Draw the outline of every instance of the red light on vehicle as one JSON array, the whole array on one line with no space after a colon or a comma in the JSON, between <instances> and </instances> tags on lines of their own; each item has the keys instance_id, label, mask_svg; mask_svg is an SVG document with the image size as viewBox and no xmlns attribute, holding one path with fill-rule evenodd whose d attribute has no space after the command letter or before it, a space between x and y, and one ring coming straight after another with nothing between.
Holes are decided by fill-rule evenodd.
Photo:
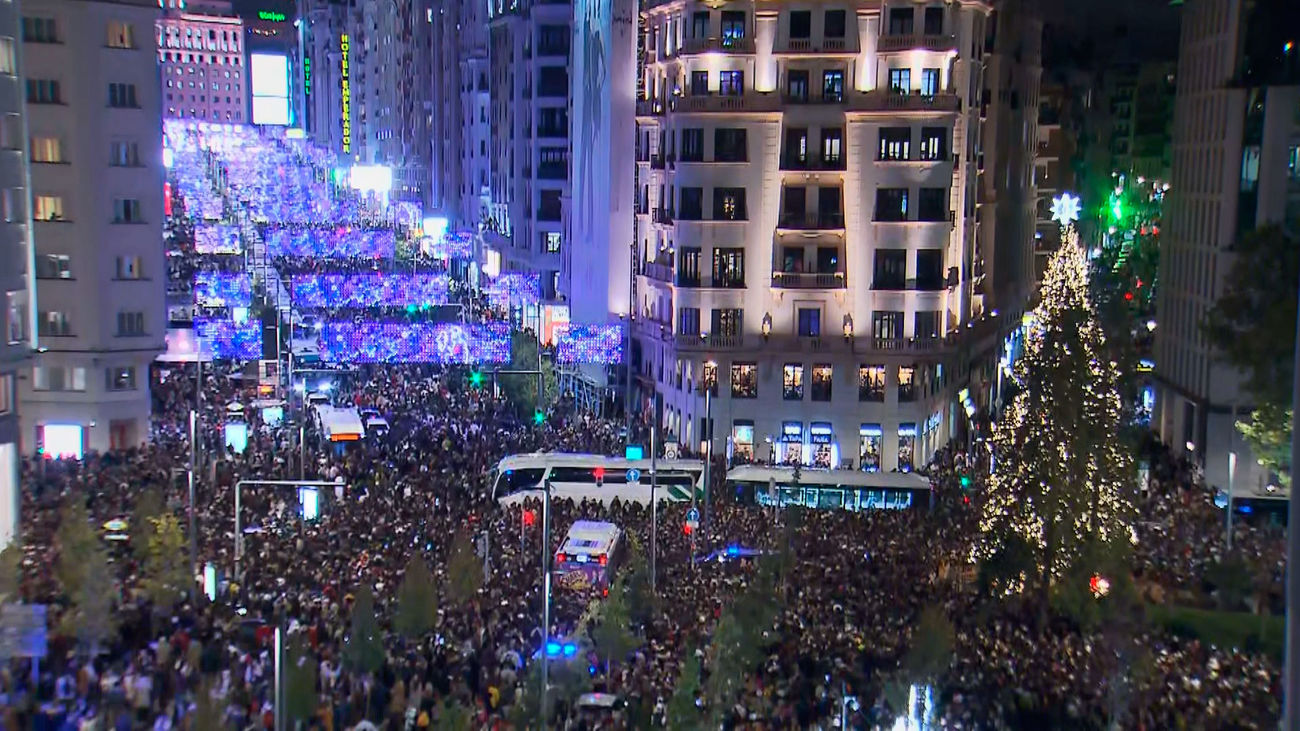
<instances>
[{"instance_id":1,"label":"red light on vehicle","mask_svg":"<svg viewBox=\"0 0 1300 731\"><path fill-rule=\"evenodd\" d=\"M597 467L593 469L593 476L598 480L603 479L606 470L602 467Z\"/></svg>"},{"instance_id":2,"label":"red light on vehicle","mask_svg":"<svg viewBox=\"0 0 1300 731\"><path fill-rule=\"evenodd\" d=\"M522 515L522 522L527 527L531 527L534 525L536 517L534 511L530 510L525 510Z\"/></svg>"},{"instance_id":3,"label":"red light on vehicle","mask_svg":"<svg viewBox=\"0 0 1300 731\"><path fill-rule=\"evenodd\" d=\"M556 561L561 564L565 563L567 558L564 553L558 553L556 557Z\"/></svg>"},{"instance_id":4,"label":"red light on vehicle","mask_svg":"<svg viewBox=\"0 0 1300 731\"><path fill-rule=\"evenodd\" d=\"M598 561L600 566L606 566L608 560L607 555L603 554L598 557Z\"/></svg>"},{"instance_id":5,"label":"red light on vehicle","mask_svg":"<svg viewBox=\"0 0 1300 731\"><path fill-rule=\"evenodd\" d=\"M608 597L609 593L609 588L604 588L602 594L604 597Z\"/></svg>"}]
</instances>

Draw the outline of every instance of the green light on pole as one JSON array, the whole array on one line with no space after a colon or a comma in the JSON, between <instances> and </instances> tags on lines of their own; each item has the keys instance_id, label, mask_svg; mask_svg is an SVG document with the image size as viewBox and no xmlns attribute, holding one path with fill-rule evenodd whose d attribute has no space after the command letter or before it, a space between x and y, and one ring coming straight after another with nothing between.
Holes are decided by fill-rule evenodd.
<instances>
[{"instance_id":1,"label":"green light on pole","mask_svg":"<svg viewBox=\"0 0 1300 731\"><path fill-rule=\"evenodd\" d=\"M967 475L962 475L960 478L960 484L962 489L968 489L971 485L971 478Z\"/></svg>"},{"instance_id":2,"label":"green light on pole","mask_svg":"<svg viewBox=\"0 0 1300 731\"><path fill-rule=\"evenodd\" d=\"M538 409L534 412L533 420L535 425L542 425L545 420L545 416L542 410Z\"/></svg>"},{"instance_id":3,"label":"green light on pole","mask_svg":"<svg viewBox=\"0 0 1300 731\"><path fill-rule=\"evenodd\" d=\"M477 389L482 387L483 383L483 375L481 371L475 370L470 373L470 382L471 386Z\"/></svg>"}]
</instances>

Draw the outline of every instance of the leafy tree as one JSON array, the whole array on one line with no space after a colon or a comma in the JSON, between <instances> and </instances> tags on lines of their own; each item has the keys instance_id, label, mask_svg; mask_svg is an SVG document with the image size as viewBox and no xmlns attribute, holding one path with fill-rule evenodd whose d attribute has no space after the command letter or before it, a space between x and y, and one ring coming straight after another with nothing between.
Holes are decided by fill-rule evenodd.
<instances>
[{"instance_id":1,"label":"leafy tree","mask_svg":"<svg viewBox=\"0 0 1300 731\"><path fill-rule=\"evenodd\" d=\"M93 545L83 559L83 572L69 596L71 604L70 610L64 616L61 629L64 633L76 638L78 645L83 652L92 656L113 639L117 631L117 618L114 606L115 598L118 592L115 576L109 564L106 550L101 545Z\"/></svg>"},{"instance_id":2,"label":"leafy tree","mask_svg":"<svg viewBox=\"0 0 1300 731\"><path fill-rule=\"evenodd\" d=\"M692 654L687 656L681 667L681 671L666 708L668 728L672 731L688 731L699 728L701 724L701 713L695 702L701 690L701 666L698 658Z\"/></svg>"},{"instance_id":3,"label":"leafy tree","mask_svg":"<svg viewBox=\"0 0 1300 731\"><path fill-rule=\"evenodd\" d=\"M449 698L443 702L437 727L441 731L471 731L473 727L473 715L470 710L458 701Z\"/></svg>"},{"instance_id":4,"label":"leafy tree","mask_svg":"<svg viewBox=\"0 0 1300 731\"><path fill-rule=\"evenodd\" d=\"M362 586L357 593L352 610L350 631L343 648L343 659L345 664L354 671L366 674L373 674L382 667L385 657L382 636L375 609L373 591L369 586Z\"/></svg>"},{"instance_id":5,"label":"leafy tree","mask_svg":"<svg viewBox=\"0 0 1300 731\"><path fill-rule=\"evenodd\" d=\"M762 657L762 648L756 640L753 628L745 625L733 607L723 612L715 628L711 648L712 652L706 689L712 725L720 725L732 706L735 697L742 689L747 678Z\"/></svg>"},{"instance_id":6,"label":"leafy tree","mask_svg":"<svg viewBox=\"0 0 1300 731\"><path fill-rule=\"evenodd\" d=\"M457 605L462 606L471 601L476 595L483 583L483 573L482 564L475 552L472 540L466 532L460 530L453 540L447 562L448 583L447 588L449 596Z\"/></svg>"},{"instance_id":7,"label":"leafy tree","mask_svg":"<svg viewBox=\"0 0 1300 731\"><path fill-rule=\"evenodd\" d=\"M90 524L90 518L81 500L73 499L63 508L57 535L59 554L55 573L64 590L71 595L76 593L89 574L86 563L91 553L101 546Z\"/></svg>"},{"instance_id":8,"label":"leafy tree","mask_svg":"<svg viewBox=\"0 0 1300 731\"><path fill-rule=\"evenodd\" d=\"M1242 236L1231 248L1235 257L1226 279L1223 293L1206 315L1202 330L1224 362L1241 370L1246 378L1244 386L1254 399L1256 409L1250 427L1240 430L1257 457L1264 458L1267 465L1284 473L1283 481L1289 485L1289 453L1283 459L1277 445L1290 445L1290 420L1288 412L1292 407L1297 311L1297 284L1300 280L1300 242L1279 225L1268 225Z\"/></svg>"},{"instance_id":9,"label":"leafy tree","mask_svg":"<svg viewBox=\"0 0 1300 731\"><path fill-rule=\"evenodd\" d=\"M142 492L136 502L129 526L131 540L133 548L138 559L142 561L148 561L151 541L155 530L155 520L163 515L166 511L166 506L161 493L158 489L151 487Z\"/></svg>"},{"instance_id":10,"label":"leafy tree","mask_svg":"<svg viewBox=\"0 0 1300 731\"><path fill-rule=\"evenodd\" d=\"M417 639L432 631L435 626L438 611L436 590L430 570L421 556L416 552L407 565L397 595L397 607L394 619L394 628L400 635L409 639Z\"/></svg>"},{"instance_id":11,"label":"leafy tree","mask_svg":"<svg viewBox=\"0 0 1300 731\"><path fill-rule=\"evenodd\" d=\"M532 374L508 375L500 377L501 390L522 416L531 416L536 409L544 409L554 402L558 392L558 383L553 364L549 361L542 359L540 369L543 375L543 394L539 402L537 390L537 376ZM514 331L511 337L511 370L534 370L538 368L538 340L534 334L524 331Z\"/></svg>"},{"instance_id":12,"label":"leafy tree","mask_svg":"<svg viewBox=\"0 0 1300 731\"><path fill-rule=\"evenodd\" d=\"M194 579L189 570L186 538L176 517L170 514L166 514L152 520L154 527L150 536L147 555L143 568L143 587L146 594L154 605L163 609L169 608L192 588Z\"/></svg>"},{"instance_id":13,"label":"leafy tree","mask_svg":"<svg viewBox=\"0 0 1300 731\"><path fill-rule=\"evenodd\" d=\"M1131 534L1131 453L1115 438L1121 428L1122 404L1115 365L1106 354L1106 341L1089 301L1084 254L1072 229L1064 242L1050 260L1041 290L1042 298L1026 331L1024 354L1015 364L1014 379L1020 389L993 430L995 466L984 495L976 557L999 564L1005 552L1027 552L1031 570L998 584L1004 592L1034 588L1045 620L1052 584L1079 559L1087 546L1127 541Z\"/></svg>"},{"instance_id":14,"label":"leafy tree","mask_svg":"<svg viewBox=\"0 0 1300 731\"><path fill-rule=\"evenodd\" d=\"M913 635L913 641L903 660L903 668L909 681L921 684L933 684L947 671L953 656L955 644L955 628L941 607L932 606L924 608L919 616Z\"/></svg>"},{"instance_id":15,"label":"leafy tree","mask_svg":"<svg viewBox=\"0 0 1300 731\"><path fill-rule=\"evenodd\" d=\"M540 710L540 696L541 674L540 662L534 662L529 665L528 671L520 680L516 688L514 699L508 715L512 728L524 731L537 727Z\"/></svg>"},{"instance_id":16,"label":"leafy tree","mask_svg":"<svg viewBox=\"0 0 1300 731\"><path fill-rule=\"evenodd\" d=\"M299 635L290 640L286 649L284 687L284 700L286 717L291 721L308 722L315 714L317 707L317 664L304 639Z\"/></svg>"},{"instance_id":17,"label":"leafy tree","mask_svg":"<svg viewBox=\"0 0 1300 731\"><path fill-rule=\"evenodd\" d=\"M622 570L627 579L627 593L629 608L629 615L632 621L639 625L647 625L654 618L658 605L658 599L651 587L649 566L643 545L637 535L628 533L627 551Z\"/></svg>"},{"instance_id":18,"label":"leafy tree","mask_svg":"<svg viewBox=\"0 0 1300 731\"><path fill-rule=\"evenodd\" d=\"M1257 406L1250 416L1250 421L1238 421L1235 425L1258 462L1265 468L1278 474L1278 481L1284 486L1289 486L1291 479L1291 444L1293 409L1284 409L1272 403L1264 403Z\"/></svg>"},{"instance_id":19,"label":"leafy tree","mask_svg":"<svg viewBox=\"0 0 1300 731\"><path fill-rule=\"evenodd\" d=\"M19 541L16 539L0 551L0 605L12 601L18 601L21 581L21 571L22 549Z\"/></svg>"},{"instance_id":20,"label":"leafy tree","mask_svg":"<svg viewBox=\"0 0 1300 731\"><path fill-rule=\"evenodd\" d=\"M1205 574L1205 580L1215 587L1216 598L1220 609L1227 611L1237 611L1252 590L1253 574L1249 565L1239 557L1227 557L1207 567Z\"/></svg>"},{"instance_id":21,"label":"leafy tree","mask_svg":"<svg viewBox=\"0 0 1300 731\"><path fill-rule=\"evenodd\" d=\"M627 595L627 582L621 575L610 588L609 595L601 608L600 622L591 630L592 638L599 653L604 657L607 666L613 661L623 661L639 644L637 638L630 629L631 619Z\"/></svg>"},{"instance_id":22,"label":"leafy tree","mask_svg":"<svg viewBox=\"0 0 1300 731\"><path fill-rule=\"evenodd\" d=\"M213 696L217 686L215 679L203 678L195 690L192 701L193 707L188 710L188 731L226 731L228 727L224 721L225 713L225 704L222 699Z\"/></svg>"}]
</instances>

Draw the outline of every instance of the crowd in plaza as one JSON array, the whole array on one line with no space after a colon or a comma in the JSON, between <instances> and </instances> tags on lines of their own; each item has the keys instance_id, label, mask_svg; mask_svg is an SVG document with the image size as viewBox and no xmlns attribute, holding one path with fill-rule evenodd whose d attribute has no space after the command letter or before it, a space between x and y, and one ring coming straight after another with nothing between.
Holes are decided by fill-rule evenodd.
<instances>
[{"instance_id":1,"label":"crowd in plaza","mask_svg":"<svg viewBox=\"0 0 1300 731\"><path fill-rule=\"evenodd\" d=\"M222 450L218 426L226 403L251 396L224 367L204 374L204 441L211 456L198 481L199 558L226 573L221 595L164 607L147 605L137 553L113 550L120 636L93 659L69 637L55 632L36 687L26 664L15 660L4 675L4 728L195 728L200 709L218 708L222 728L266 727L273 676L269 628L278 625L306 641L318 678L318 709L309 726L350 729L365 721L387 728L441 728L451 703L475 714L471 729L512 727L541 633L540 525L521 516L537 504L504 508L491 501L488 468L506 454L545 449L614 453L621 448L620 423L577 414L553 414L541 427L518 418L512 405L462 385L463 374L428 366L362 368L339 382L337 400L382 411L393 427L383 440L358 444L341 455L319 448L310 430L305 477L344 482L337 496L327 494L320 518L304 522L292 494L247 488L242 497L247 536L241 576L234 576L233 480L297 477L293 430L256 428L243 455ZM976 516L960 497L961 454L946 449L928 470L940 495L934 512L789 511L777 514L717 495L707 528L689 538L681 529L685 508L663 505L658 517L656 599L634 612L637 648L621 661L582 669L583 686L618 695L628 707L590 719L561 691L555 728L639 727L662 720L686 657L711 658L709 639L720 617L757 574L749 561L693 565L690 557L734 544L794 556L767 646L728 715L730 727L825 728L842 714L846 694L858 700L847 715L853 728L887 727L910 710L888 691L914 637L918 612L939 606L955 626L952 661L935 682L936 714L953 728L1103 728L1112 717L1133 728L1259 728L1277 716L1278 665L1263 655L1181 639L1140 625L1125 645L1112 629L1083 631L1058 618L1040 627L1033 605L992 603L939 568L965 562ZM155 384L156 434L149 448L25 465L23 598L51 604L54 625L66 600L56 577L59 523L69 501L84 502L95 526L132 513L145 491L163 491L167 507L184 517L185 485L173 472L188 460L187 419L194 396L193 371L174 370ZM452 537L488 533L490 575L471 599L459 603L443 588L436 631L418 640L402 640L390 626L403 570L414 553L426 558L440 587L458 579L449 575ZM1178 541L1148 540L1137 547L1138 573L1173 589L1203 568L1185 556L1185 546L1214 545L1217 526L1188 519L1182 497L1151 498L1174 512L1157 520L1175 528ZM383 668L372 675L356 673L343 662L353 604L362 587L372 588L386 640ZM577 518L611 520L649 547L651 516L644 505L555 504L551 553L568 525ZM584 612L585 598L556 591L550 637L569 637ZM1250 551L1278 548L1249 538L1257 529L1244 526L1240 535ZM1123 647L1146 648L1141 658L1126 658ZM1180 482L1178 492L1196 494L1191 482ZM1161 472L1160 485L1172 484L1177 475Z\"/></svg>"}]
</instances>

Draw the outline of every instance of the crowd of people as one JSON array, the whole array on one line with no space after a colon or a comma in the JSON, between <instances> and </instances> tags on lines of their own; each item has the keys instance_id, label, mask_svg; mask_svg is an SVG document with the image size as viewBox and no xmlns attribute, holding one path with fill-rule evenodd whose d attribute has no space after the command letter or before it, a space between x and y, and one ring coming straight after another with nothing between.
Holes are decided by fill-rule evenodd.
<instances>
[{"instance_id":1,"label":"crowd of people","mask_svg":"<svg viewBox=\"0 0 1300 731\"><path fill-rule=\"evenodd\" d=\"M217 709L221 728L265 727L273 705L270 627L308 639L309 662L317 667L316 709L305 725L323 728L439 728L452 707L469 709L476 729L516 726L532 658L546 637L568 637L584 615L586 598L556 592L550 633L541 632L540 526L521 517L537 505L502 507L490 500L490 467L505 454L542 450L617 453L621 423L579 414L554 414L541 426L519 419L514 405L463 385L463 374L427 366L361 368L338 378L337 400L382 411L392 424L388 435L336 454L308 432L307 465L296 465L293 430L259 425L242 455L223 448L219 425L227 403L251 397L237 371L206 370L201 401L205 459L197 492L200 563L218 566L225 575L219 596L152 607L141 589L140 555L126 549L113 552L120 624L117 639L93 657L66 635L54 633L38 679L18 660L3 674L7 728L76 728L94 718L102 728L195 728L199 709ZM960 453L945 449L928 470L942 498L933 512L788 511L782 515L719 497L703 532L683 534L684 507L662 506L653 540L646 506L556 503L551 553L570 522L579 518L611 520L658 553L655 600L636 609L637 648L619 662L592 665L580 688L616 694L627 706L591 720L567 692L555 709L557 727L642 727L663 720L685 659L702 656L708 676L709 639L725 609L756 576L749 561L694 564L690 556L736 544L795 557L764 654L726 716L731 727L826 728L843 715L853 728L891 727L895 716L922 713L961 728L1100 728L1117 719L1132 728L1254 728L1276 717L1278 665L1262 654L1212 646L1138 627L1127 641L1057 620L1041 626L1032 607L991 602L938 569L966 561L976 513L959 498ZM185 516L185 489L173 471L188 462L187 418L195 394L194 371L174 368L154 382L156 434L148 448L88 456L81 462L28 462L23 475L23 599L49 603L55 627L68 602L56 578L60 522L70 501L84 502L95 526L132 514L143 493L161 492L169 509ZM443 593L436 631L418 640L402 640L391 628L396 593L411 556L424 556L440 586L447 584L452 537L487 535L489 573L472 600L456 603ZM929 690L891 697L890 686L915 638L917 615L927 607L940 607L955 627L952 661ZM233 480L296 477L300 474L346 485L325 499L319 519L304 521L292 494L248 487L242 495L246 536L241 575L234 575ZM364 586L373 590L386 641L382 670L364 675L343 662L355 598ZM1175 541L1140 543L1138 573L1175 587L1202 567L1178 563L1190 533ZM1158 521L1177 527L1187 514L1177 511ZM1141 659L1125 655L1132 646L1147 649Z\"/></svg>"}]
</instances>

